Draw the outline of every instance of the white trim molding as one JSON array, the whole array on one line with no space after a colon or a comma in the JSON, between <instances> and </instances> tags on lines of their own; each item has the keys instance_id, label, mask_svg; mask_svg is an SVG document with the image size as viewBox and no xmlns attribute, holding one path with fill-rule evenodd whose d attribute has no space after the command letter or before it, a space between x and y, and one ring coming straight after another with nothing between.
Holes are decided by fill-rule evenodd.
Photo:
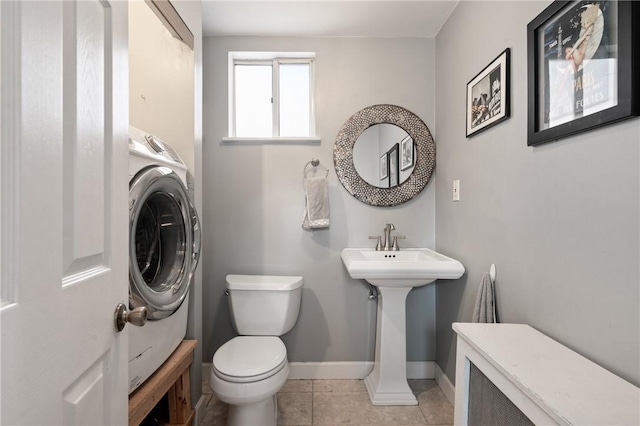
<instances>
[{"instance_id":1,"label":"white trim molding","mask_svg":"<svg viewBox=\"0 0 640 426\"><path fill-rule=\"evenodd\" d=\"M236 143L259 144L269 144L292 143L290 144L298 143L302 143L315 144L319 145L321 142L321 137L316 137L309 136L307 137L223 137L222 140L223 143Z\"/></svg>"},{"instance_id":2,"label":"white trim molding","mask_svg":"<svg viewBox=\"0 0 640 426\"><path fill-rule=\"evenodd\" d=\"M354 362L289 362L290 370L289 379L364 379L373 369L374 363L370 361ZM434 379L435 362L431 361L411 361L407 363L407 379Z\"/></svg>"},{"instance_id":3,"label":"white trim molding","mask_svg":"<svg viewBox=\"0 0 640 426\"><path fill-rule=\"evenodd\" d=\"M441 389L451 404L455 407L455 388L454 386L448 377L443 371L438 364L435 364L435 379Z\"/></svg>"},{"instance_id":4,"label":"white trim molding","mask_svg":"<svg viewBox=\"0 0 640 426\"><path fill-rule=\"evenodd\" d=\"M206 413L206 405L208 401L208 400L205 394L202 394L199 399L195 406L194 411L195 409L195 420L194 424L196 425L200 425ZM205 364L203 362L203 368Z\"/></svg>"},{"instance_id":5,"label":"white trim molding","mask_svg":"<svg viewBox=\"0 0 640 426\"><path fill-rule=\"evenodd\" d=\"M289 379L362 379L368 375L373 368L374 362L367 362L289 362L290 372Z\"/></svg>"},{"instance_id":6,"label":"white trim molding","mask_svg":"<svg viewBox=\"0 0 640 426\"><path fill-rule=\"evenodd\" d=\"M435 362L431 361L407 361L407 367L406 367L408 379L435 379Z\"/></svg>"}]
</instances>

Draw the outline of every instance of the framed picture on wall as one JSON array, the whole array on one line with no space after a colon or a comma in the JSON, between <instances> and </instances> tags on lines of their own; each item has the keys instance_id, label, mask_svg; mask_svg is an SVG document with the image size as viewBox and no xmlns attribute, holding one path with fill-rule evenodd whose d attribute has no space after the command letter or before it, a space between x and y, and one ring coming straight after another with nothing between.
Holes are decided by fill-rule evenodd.
<instances>
[{"instance_id":1,"label":"framed picture on wall","mask_svg":"<svg viewBox=\"0 0 640 426\"><path fill-rule=\"evenodd\" d=\"M399 181L399 144L397 143L388 151L389 177L389 188L394 187L398 185Z\"/></svg>"},{"instance_id":2,"label":"framed picture on wall","mask_svg":"<svg viewBox=\"0 0 640 426\"><path fill-rule=\"evenodd\" d=\"M640 62L636 60L640 54L640 3L631 1L555 1L527 25L528 85L528 146L555 140L635 116L640 115Z\"/></svg>"},{"instance_id":3,"label":"framed picture on wall","mask_svg":"<svg viewBox=\"0 0 640 426\"><path fill-rule=\"evenodd\" d=\"M510 117L510 51L508 47L467 84L466 121L466 136L469 137L486 129Z\"/></svg>"},{"instance_id":4,"label":"framed picture on wall","mask_svg":"<svg viewBox=\"0 0 640 426\"><path fill-rule=\"evenodd\" d=\"M383 180L388 178L389 171L388 164L388 153L384 153L380 158L380 180Z\"/></svg>"},{"instance_id":5,"label":"framed picture on wall","mask_svg":"<svg viewBox=\"0 0 640 426\"><path fill-rule=\"evenodd\" d=\"M400 143L402 156L401 154L401 161L400 170L406 170L414 165L414 147L413 140L410 136L406 136Z\"/></svg>"}]
</instances>

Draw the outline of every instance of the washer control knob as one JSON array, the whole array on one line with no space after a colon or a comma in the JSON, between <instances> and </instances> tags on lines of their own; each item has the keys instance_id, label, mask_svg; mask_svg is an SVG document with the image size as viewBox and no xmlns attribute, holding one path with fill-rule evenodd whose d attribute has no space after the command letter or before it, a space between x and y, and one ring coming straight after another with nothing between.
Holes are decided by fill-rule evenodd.
<instances>
[{"instance_id":1,"label":"washer control knob","mask_svg":"<svg viewBox=\"0 0 640 426\"><path fill-rule=\"evenodd\" d=\"M156 152L161 153L166 150L165 149L161 143L155 136L151 135L147 135L146 134L145 139L147 142Z\"/></svg>"},{"instance_id":2,"label":"washer control knob","mask_svg":"<svg viewBox=\"0 0 640 426\"><path fill-rule=\"evenodd\" d=\"M127 322L133 325L138 326L142 326L146 324L148 312L146 307L142 307L136 308L130 311L126 311L126 306L121 303L117 305L114 316L115 327L118 332L122 331Z\"/></svg>"}]
</instances>

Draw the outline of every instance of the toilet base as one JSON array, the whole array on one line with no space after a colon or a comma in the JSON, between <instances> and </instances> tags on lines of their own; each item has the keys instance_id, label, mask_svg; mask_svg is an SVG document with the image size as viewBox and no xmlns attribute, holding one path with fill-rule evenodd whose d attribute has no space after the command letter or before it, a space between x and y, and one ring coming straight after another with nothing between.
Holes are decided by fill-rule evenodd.
<instances>
[{"instance_id":1,"label":"toilet base","mask_svg":"<svg viewBox=\"0 0 640 426\"><path fill-rule=\"evenodd\" d=\"M216 374L213 365L210 374L209 386L222 402L229 404L228 425L233 426L275 426L277 422L277 405L276 394L284 385L289 375L289 366L285 361L283 368L269 378L254 382L227 382L219 378Z\"/></svg>"},{"instance_id":2,"label":"toilet base","mask_svg":"<svg viewBox=\"0 0 640 426\"><path fill-rule=\"evenodd\" d=\"M272 397L254 404L242 405L229 405L228 420L227 424L230 426L273 426L277 425L277 399L275 394Z\"/></svg>"}]
</instances>

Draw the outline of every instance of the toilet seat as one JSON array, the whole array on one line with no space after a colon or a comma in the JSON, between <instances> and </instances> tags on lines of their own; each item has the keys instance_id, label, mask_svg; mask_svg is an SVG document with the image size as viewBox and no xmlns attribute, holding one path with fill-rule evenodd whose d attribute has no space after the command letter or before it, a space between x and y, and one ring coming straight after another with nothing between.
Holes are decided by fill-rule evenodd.
<instances>
[{"instance_id":1,"label":"toilet seat","mask_svg":"<svg viewBox=\"0 0 640 426\"><path fill-rule=\"evenodd\" d=\"M227 342L215 352L213 359L213 370L216 376L228 382L241 383L254 382L268 378L279 372L287 363L286 348L282 340L274 336L238 336Z\"/></svg>"}]
</instances>

